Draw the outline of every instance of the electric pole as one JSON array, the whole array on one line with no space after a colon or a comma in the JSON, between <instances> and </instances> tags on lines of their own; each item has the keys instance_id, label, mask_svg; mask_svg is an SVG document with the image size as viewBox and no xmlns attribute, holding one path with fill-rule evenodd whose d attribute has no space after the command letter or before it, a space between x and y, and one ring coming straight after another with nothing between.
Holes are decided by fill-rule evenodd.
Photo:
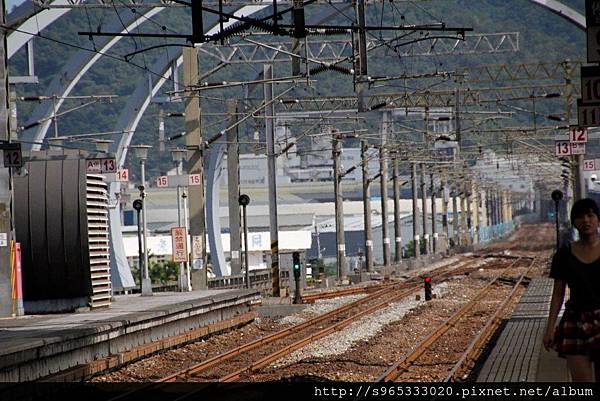
<instances>
[{"instance_id":1,"label":"electric pole","mask_svg":"<svg viewBox=\"0 0 600 401\"><path fill-rule=\"evenodd\" d=\"M572 157L572 169L574 180L574 192L573 196L575 201L586 197L586 189L585 180L583 172L583 165L584 155L576 155ZM566 113L566 120L569 125L572 114L573 104L573 86L572 82L573 74L573 68L569 59L564 61L565 78Z\"/></svg>"},{"instance_id":2,"label":"electric pole","mask_svg":"<svg viewBox=\"0 0 600 401\"><path fill-rule=\"evenodd\" d=\"M455 91L455 123L456 137L455 139L457 142L460 149L461 143L461 131L460 108L460 102L461 104L460 95L460 90L463 79L463 77L457 74L455 81L457 84Z\"/></svg>"},{"instance_id":3,"label":"electric pole","mask_svg":"<svg viewBox=\"0 0 600 401\"><path fill-rule=\"evenodd\" d=\"M466 192L465 194L466 189L464 181L461 184L461 192L459 197L460 199L460 211L461 209L460 218L460 224L461 240L460 238L461 245L468 245L467 217Z\"/></svg>"},{"instance_id":4,"label":"electric pole","mask_svg":"<svg viewBox=\"0 0 600 401\"><path fill-rule=\"evenodd\" d=\"M418 208L417 191L418 193L417 184L417 167L415 161L411 165L411 181L412 203L412 215L414 254L415 259L418 259L420 256L420 245L419 241L418 220Z\"/></svg>"},{"instance_id":5,"label":"electric pole","mask_svg":"<svg viewBox=\"0 0 600 401\"><path fill-rule=\"evenodd\" d=\"M341 138L338 134L334 133L332 140L333 156L334 180L335 211L336 225L337 262L337 278L340 283L346 276L345 240L344 235L343 201L343 196L341 186L342 175L340 170L341 168Z\"/></svg>"},{"instance_id":6,"label":"electric pole","mask_svg":"<svg viewBox=\"0 0 600 401\"><path fill-rule=\"evenodd\" d=\"M364 226L365 259L367 271L372 273L373 269L373 244L371 215L370 184L367 155L368 145L367 141L361 139L362 178Z\"/></svg>"},{"instance_id":7,"label":"electric pole","mask_svg":"<svg viewBox=\"0 0 600 401\"><path fill-rule=\"evenodd\" d=\"M394 204L394 221L395 243L395 263L401 263L402 259L402 248L401 227L400 204L400 194L399 171L399 161L396 153L393 158L393 182Z\"/></svg>"},{"instance_id":8,"label":"electric pole","mask_svg":"<svg viewBox=\"0 0 600 401\"><path fill-rule=\"evenodd\" d=\"M388 178L387 169L386 150L384 144L379 148L380 162L380 181L382 224L383 257L383 261L386 272L390 264L390 241L388 231L388 216L387 193L387 184Z\"/></svg>"},{"instance_id":9,"label":"electric pole","mask_svg":"<svg viewBox=\"0 0 600 401\"><path fill-rule=\"evenodd\" d=\"M491 215L491 210L490 193L489 189L485 189L485 197L486 223L487 226L490 227L493 225Z\"/></svg>"},{"instance_id":10,"label":"electric pole","mask_svg":"<svg viewBox=\"0 0 600 401\"><path fill-rule=\"evenodd\" d=\"M498 218L499 224L503 224L504 222L504 217L503 206L504 208L503 199L503 193L500 189L497 193L497 199L498 199L497 203L498 207L497 206L498 212Z\"/></svg>"},{"instance_id":11,"label":"electric pole","mask_svg":"<svg viewBox=\"0 0 600 401\"><path fill-rule=\"evenodd\" d=\"M191 266L193 270L202 270L200 275L192 274L192 288L201 289L206 289L208 277L206 258L206 246L204 180L204 148L202 136L200 99L199 95L188 88L198 85L199 74L198 51L196 47L184 47L183 52L183 68L184 88L186 145L188 152L187 156L188 162L188 174L200 174L200 186L189 186L188 191L190 223L190 233L192 240L192 257Z\"/></svg>"},{"instance_id":12,"label":"electric pole","mask_svg":"<svg viewBox=\"0 0 600 401\"><path fill-rule=\"evenodd\" d=\"M473 245L473 240L472 225L473 221L472 216L472 186L471 182L466 182L465 194L467 210L466 219L467 217L467 242L469 245Z\"/></svg>"},{"instance_id":13,"label":"electric pole","mask_svg":"<svg viewBox=\"0 0 600 401\"><path fill-rule=\"evenodd\" d=\"M355 85L358 101L358 112L366 111L367 107L365 103L365 92L363 80L368 76L367 61L367 46L365 26L366 25L365 16L365 0L355 0L355 10L357 18L358 30L357 38L358 50L358 68L354 68L359 72L355 76Z\"/></svg>"},{"instance_id":14,"label":"electric pole","mask_svg":"<svg viewBox=\"0 0 600 401\"><path fill-rule=\"evenodd\" d=\"M452 224L454 241L454 246L460 245L460 235L458 211L457 198L456 194L457 188L456 183L453 184L451 196L452 198L453 220Z\"/></svg>"},{"instance_id":15,"label":"electric pole","mask_svg":"<svg viewBox=\"0 0 600 401\"><path fill-rule=\"evenodd\" d=\"M300 54L300 40L306 37L304 7L303 0L295 0L293 3L293 11L291 14L292 24L294 27L294 31L292 39L292 53L298 57L291 57L292 65L292 76L298 76L301 72L300 65L301 60L299 56ZM275 1L273 13L276 13L276 3Z\"/></svg>"},{"instance_id":16,"label":"electric pole","mask_svg":"<svg viewBox=\"0 0 600 401\"><path fill-rule=\"evenodd\" d=\"M239 163L238 127L227 131L227 158L228 192L229 226L230 236L230 258L231 274L236 275L241 274L241 221L240 214L241 210L239 202L240 192ZM229 119L228 125L233 127L237 122L237 100L229 98L226 102L226 108Z\"/></svg>"},{"instance_id":17,"label":"electric pole","mask_svg":"<svg viewBox=\"0 0 600 401\"><path fill-rule=\"evenodd\" d=\"M435 254L437 250L437 239L438 233L437 235L436 220L436 195L434 181L434 175L432 171L430 174L430 180L431 184L430 188L431 194L431 211L432 233L432 243L431 241L432 249L432 253Z\"/></svg>"},{"instance_id":18,"label":"electric pole","mask_svg":"<svg viewBox=\"0 0 600 401\"><path fill-rule=\"evenodd\" d=\"M441 185L442 207L442 226L443 232L445 236L446 245L446 249L450 248L449 240L450 240L449 234L448 215L448 200L449 202L448 195L449 191L448 191L446 175L442 173Z\"/></svg>"},{"instance_id":19,"label":"electric pole","mask_svg":"<svg viewBox=\"0 0 600 401\"><path fill-rule=\"evenodd\" d=\"M275 112L273 100L273 85L269 80L273 80L273 66L269 64L265 64L263 69L265 82L263 87L264 91L264 101L266 105L265 111L265 115L267 151L267 170L268 176L269 198L270 230L271 254L272 293L273 297L280 297L280 279L278 233L278 220L277 201L276 178L275 131Z\"/></svg>"},{"instance_id":20,"label":"electric pole","mask_svg":"<svg viewBox=\"0 0 600 401\"><path fill-rule=\"evenodd\" d=\"M424 246L424 254L429 254L429 236L428 231L427 194L425 175L425 168L424 164L420 164L420 181L422 201L422 227Z\"/></svg>"}]
</instances>

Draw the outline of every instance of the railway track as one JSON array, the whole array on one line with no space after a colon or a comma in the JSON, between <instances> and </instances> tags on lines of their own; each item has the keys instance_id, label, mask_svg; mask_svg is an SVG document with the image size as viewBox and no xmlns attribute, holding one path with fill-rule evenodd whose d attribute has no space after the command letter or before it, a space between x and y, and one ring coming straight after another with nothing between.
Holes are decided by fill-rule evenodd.
<instances>
[{"instance_id":1,"label":"railway track","mask_svg":"<svg viewBox=\"0 0 600 401\"><path fill-rule=\"evenodd\" d=\"M364 286L357 286L349 288L331 290L329 291L322 291L306 293L302 295L302 303L311 304L319 300L330 299L343 296L362 294L366 293L368 294L377 291L378 289L391 287L398 283L393 281L391 282L387 281L376 284ZM459 259L457 262L458 268L473 259L458 255Z\"/></svg>"},{"instance_id":2,"label":"railway track","mask_svg":"<svg viewBox=\"0 0 600 401\"><path fill-rule=\"evenodd\" d=\"M513 299L518 289L534 266L536 259L520 258L512 262L509 269L504 270L482 289L478 293L475 297L437 327L410 350L398 361L377 378L376 382L403 381L415 380L415 374L418 380L423 380L423 374L417 372L420 366L425 370L432 370L432 363L445 372L443 377L439 377L439 373L428 373L434 381L444 380L449 381L459 380L462 376L462 372L469 367L479 354L485 343L494 331L501 318L501 314ZM513 282L511 289L504 297L500 297L490 317L481 324L476 336L469 343L465 344L464 350L456 359L449 360L453 351L444 346L444 340L460 331L462 337L467 332L464 328L481 321L482 312L478 308L484 303L484 298L490 294L496 287L502 288L506 282ZM516 277L508 275L506 270L519 270ZM463 330L459 330L459 322L467 322L465 326L461 326ZM446 349L445 353L439 351Z\"/></svg>"},{"instance_id":3,"label":"railway track","mask_svg":"<svg viewBox=\"0 0 600 401\"><path fill-rule=\"evenodd\" d=\"M343 329L353 322L369 314L380 310L388 305L414 293L422 287L421 279L416 277L405 282L399 282L376 291L359 300L305 322L274 333L230 350L183 370L162 378L157 382L218 381L226 382L238 380L242 377L260 369L268 365L274 361L306 345L330 334ZM445 266L430 273L437 281L473 270L479 266L477 258L462 262L459 266Z\"/></svg>"},{"instance_id":4,"label":"railway track","mask_svg":"<svg viewBox=\"0 0 600 401\"><path fill-rule=\"evenodd\" d=\"M372 293L377 291L383 288L387 288L397 284L396 283L390 282L386 282L367 286L347 288L339 290L318 292L302 295L302 303L308 304L312 304L318 300L330 299L339 297L344 296L362 294L367 293Z\"/></svg>"},{"instance_id":5,"label":"railway track","mask_svg":"<svg viewBox=\"0 0 600 401\"><path fill-rule=\"evenodd\" d=\"M259 326L236 337L234 332L224 341L190 352L176 353L178 368L169 363L171 355L163 359L158 355L147 361L139 362L147 366L125 368L120 380L145 380L152 391L162 389L162 383L175 382L197 382L234 381L256 381L322 377L327 380L373 380L381 375L382 370L399 360L435 327L464 305L465 300L472 297L497 274L497 269L505 269L519 257L524 261L540 253L533 251L548 241L543 228L535 228L537 235L533 236L531 231L520 233L500 246L484 249L469 256L463 255L451 266L442 267L401 282L393 281L350 291L367 291L362 306L356 307L357 301L296 326L273 333L277 326L265 321L265 328ZM394 294L411 294L411 290L421 290L423 274L433 276L435 284L448 280L450 292L444 297L406 315L402 322L393 318L387 323L374 313L374 320L385 325L380 338L362 337L365 324L369 325L370 319L357 320L362 316L371 316L369 311L389 311L397 317L396 311L386 307L394 301ZM458 334L460 345L455 349L452 361L441 361L444 372L433 378L423 375L419 381L455 381L463 379L497 325L505 315L500 306L497 311L488 311L480 314L497 318L478 323L479 336ZM493 300L495 305L503 304L505 309L513 304L506 296L509 285L494 285L489 290L488 296L502 301ZM335 347L336 339L358 341L358 345L333 354L328 354L327 347ZM346 289L315 294L317 299L345 295ZM503 273L497 281L506 283L519 281L520 277L508 278ZM108 381L112 381L121 374L116 370ZM247 338L248 343L239 347L239 339ZM353 330L342 330L354 321ZM517 286L512 286L512 292L518 295ZM542 263L538 263L537 270L542 269ZM290 360L284 357L292 353ZM356 328L358 334L350 333ZM396 305L405 305L405 300ZM431 364L439 364L434 359Z\"/></svg>"}]
</instances>

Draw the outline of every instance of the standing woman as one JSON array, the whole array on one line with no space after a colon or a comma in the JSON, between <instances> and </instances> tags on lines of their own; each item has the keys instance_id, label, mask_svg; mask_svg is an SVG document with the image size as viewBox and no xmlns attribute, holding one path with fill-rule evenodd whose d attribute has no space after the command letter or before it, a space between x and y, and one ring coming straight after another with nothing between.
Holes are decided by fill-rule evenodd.
<instances>
[{"instance_id":1,"label":"standing woman","mask_svg":"<svg viewBox=\"0 0 600 401\"><path fill-rule=\"evenodd\" d=\"M598 234L600 211L595 201L591 199L580 199L573 205L570 216L571 222L579 233L579 240L561 248L553 257L550 274L554 281L554 285L547 326L543 342L546 349L554 348L561 357L566 357L573 382L587 382L600 381L600 238ZM563 302L566 286L570 288L570 299L566 302L563 316L556 327L557 318Z\"/></svg>"}]
</instances>

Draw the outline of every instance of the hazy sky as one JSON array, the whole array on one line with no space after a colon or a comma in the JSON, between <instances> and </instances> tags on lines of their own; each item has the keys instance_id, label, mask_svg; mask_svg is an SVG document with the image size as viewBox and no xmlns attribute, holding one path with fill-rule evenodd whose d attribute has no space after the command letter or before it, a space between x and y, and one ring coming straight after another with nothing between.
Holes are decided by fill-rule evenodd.
<instances>
[{"instance_id":1,"label":"hazy sky","mask_svg":"<svg viewBox=\"0 0 600 401\"><path fill-rule=\"evenodd\" d=\"M12 6L18 5L24 2L26 0L6 0L7 8L9 11L14 7Z\"/></svg>"}]
</instances>

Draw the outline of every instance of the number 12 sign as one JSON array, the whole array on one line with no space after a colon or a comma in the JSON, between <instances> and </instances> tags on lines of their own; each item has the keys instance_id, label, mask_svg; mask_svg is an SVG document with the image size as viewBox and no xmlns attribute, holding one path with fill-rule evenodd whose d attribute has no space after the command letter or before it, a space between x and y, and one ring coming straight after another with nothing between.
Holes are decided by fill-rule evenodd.
<instances>
[{"instance_id":1,"label":"number 12 sign","mask_svg":"<svg viewBox=\"0 0 600 401\"><path fill-rule=\"evenodd\" d=\"M571 143L586 143L587 141L587 132L586 128L574 126L570 127L570 135L569 139Z\"/></svg>"}]
</instances>

